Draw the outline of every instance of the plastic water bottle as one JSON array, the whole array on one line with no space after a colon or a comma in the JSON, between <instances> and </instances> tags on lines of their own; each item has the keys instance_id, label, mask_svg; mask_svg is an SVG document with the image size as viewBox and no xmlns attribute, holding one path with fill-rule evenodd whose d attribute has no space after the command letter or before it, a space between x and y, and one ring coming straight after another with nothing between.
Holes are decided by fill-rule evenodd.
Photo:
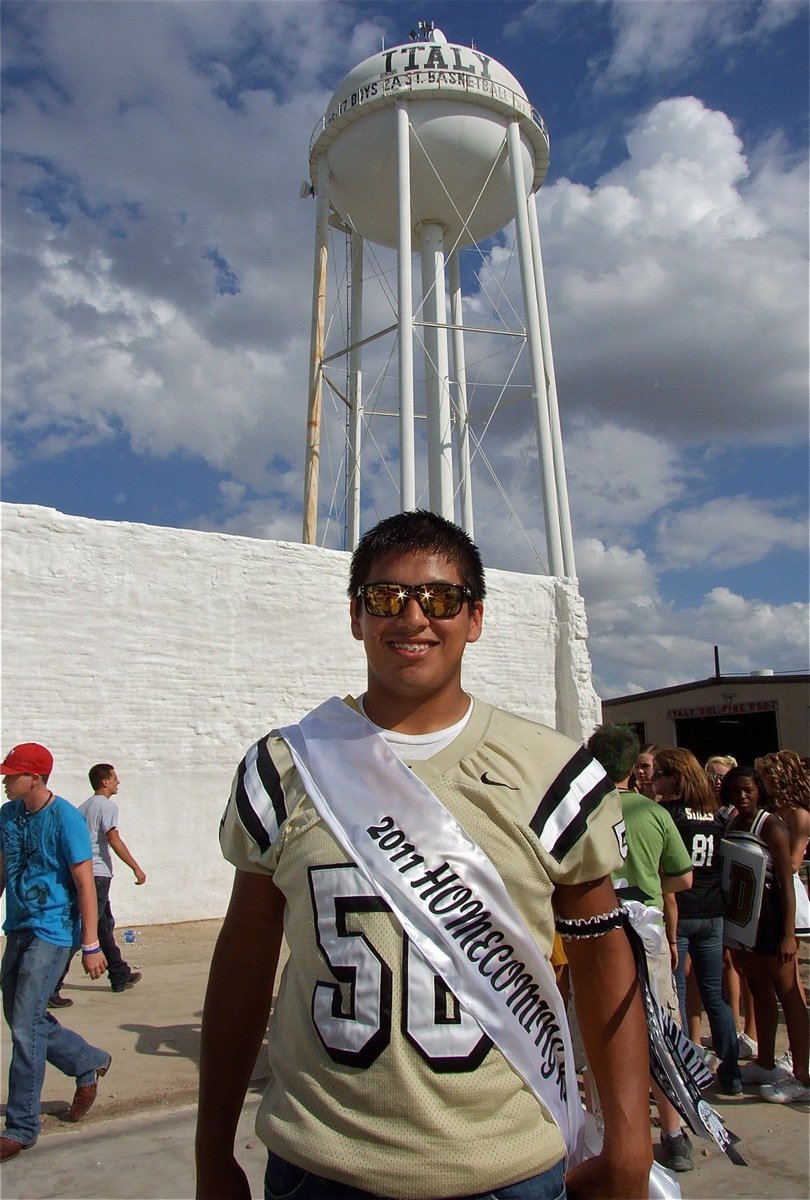
<instances>
[{"instance_id":1,"label":"plastic water bottle","mask_svg":"<svg viewBox=\"0 0 810 1200\"><path fill-rule=\"evenodd\" d=\"M124 939L125 943L131 945L137 942L138 938L138 935L136 931L130 928L125 931L124 935Z\"/></svg>"}]
</instances>

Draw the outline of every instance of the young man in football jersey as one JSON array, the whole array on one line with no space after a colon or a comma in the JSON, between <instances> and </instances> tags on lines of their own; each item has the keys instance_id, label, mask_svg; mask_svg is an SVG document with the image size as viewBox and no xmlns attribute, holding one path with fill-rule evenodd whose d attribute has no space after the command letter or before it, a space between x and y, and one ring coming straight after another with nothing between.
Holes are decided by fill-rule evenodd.
<instances>
[{"instance_id":1,"label":"young man in football jersey","mask_svg":"<svg viewBox=\"0 0 810 1200\"><path fill-rule=\"evenodd\" d=\"M359 698L327 701L302 721L259 740L240 764L220 831L223 851L236 868L232 897L213 959L203 1019L197 1146L197 1196L202 1200L251 1196L247 1180L234 1155L235 1129L269 1016L283 931L290 950L268 1032L272 1075L256 1123L269 1150L264 1196L352 1200L492 1196L512 1200L557 1200L569 1197L646 1197L651 1162L646 1031L631 952L620 923L609 872L619 864L620 803L612 785L587 752L563 735L472 698L461 687L462 654L482 634L484 581L479 552L461 528L429 512L407 512L384 520L364 536L353 556L349 588L351 629L367 654L367 688ZM541 980L553 941L555 919L566 945L585 1045L602 1101L606 1129L602 1153L565 1172L565 1104L579 1106L575 1082L561 1065L555 1001ZM538 1065L521 1060L527 1029Z\"/></svg>"}]
</instances>

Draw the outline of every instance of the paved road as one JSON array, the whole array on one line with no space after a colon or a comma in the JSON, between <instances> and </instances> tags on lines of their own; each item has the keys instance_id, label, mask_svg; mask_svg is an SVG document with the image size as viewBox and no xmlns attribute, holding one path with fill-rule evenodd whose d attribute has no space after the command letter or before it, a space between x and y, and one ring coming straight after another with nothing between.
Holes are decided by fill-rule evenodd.
<instances>
[{"instance_id":1,"label":"paved road","mask_svg":"<svg viewBox=\"0 0 810 1200\"><path fill-rule=\"evenodd\" d=\"M193 1104L175 1108L115 1118L85 1127L70 1127L44 1136L36 1147L4 1165L2 1172L2 1200L112 1200L190 1200L194 1190L193 1151L195 1112ZM737 1200L805 1200L808 1195L808 1127L806 1106L786 1108L763 1104L752 1096L720 1105L728 1125L743 1138L741 1147L750 1165L744 1168L731 1165L715 1148L696 1141L696 1170L679 1178L685 1200L716 1200L727 1197ZM237 1156L249 1175L253 1197L261 1197L266 1152L252 1130L258 1100L253 1096L244 1109L237 1140Z\"/></svg>"},{"instance_id":2,"label":"paved road","mask_svg":"<svg viewBox=\"0 0 810 1200\"><path fill-rule=\"evenodd\" d=\"M179 1108L116 1118L95 1125L45 1136L31 1151L22 1154L2 1167L2 1200L84 1200L89 1197L122 1200L187 1200L194 1195L193 1155L195 1108L188 1105ZM261 1197L266 1151L252 1132L258 1100L253 1099L245 1109L239 1126L238 1155L250 1178L254 1196Z\"/></svg>"}]
</instances>

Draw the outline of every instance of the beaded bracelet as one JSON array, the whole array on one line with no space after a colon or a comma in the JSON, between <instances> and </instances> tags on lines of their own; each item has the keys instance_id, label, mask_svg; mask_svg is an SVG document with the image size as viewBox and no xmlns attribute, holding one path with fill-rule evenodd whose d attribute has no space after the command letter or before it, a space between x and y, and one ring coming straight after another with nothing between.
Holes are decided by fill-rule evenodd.
<instances>
[{"instance_id":1,"label":"beaded bracelet","mask_svg":"<svg viewBox=\"0 0 810 1200\"><path fill-rule=\"evenodd\" d=\"M600 937L614 929L623 926L627 920L627 910L621 905L607 913L597 914L588 918L579 918L573 919L557 918L555 922L555 929L563 939L589 938Z\"/></svg>"}]
</instances>

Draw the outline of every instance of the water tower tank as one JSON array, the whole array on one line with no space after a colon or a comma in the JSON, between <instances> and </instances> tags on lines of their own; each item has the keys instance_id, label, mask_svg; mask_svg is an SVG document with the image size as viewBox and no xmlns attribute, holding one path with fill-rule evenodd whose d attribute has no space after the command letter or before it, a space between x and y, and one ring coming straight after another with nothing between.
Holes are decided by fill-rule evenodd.
<instances>
[{"instance_id":1,"label":"water tower tank","mask_svg":"<svg viewBox=\"0 0 810 1200\"><path fill-rule=\"evenodd\" d=\"M310 141L310 176L300 193L317 197L303 538L313 543L317 529L322 385L333 387L327 365L346 357L346 388L333 390L346 407L346 530L350 549L359 542L362 501L362 454L366 430L390 374L379 374L366 398L362 365L363 347L395 332L397 369L392 408L379 407L380 415L398 415L399 511L416 508L426 495L429 509L459 523L473 537L472 470L477 435L467 396L465 333L506 339L516 353L513 366L504 370L507 388L525 343L536 428L550 574L576 576L535 197L548 169L549 144L545 126L512 72L476 48L452 44L428 22L419 22L410 42L380 51L354 67L338 86ZM512 223L524 311L516 329L498 316L490 328L466 325L459 250L490 237ZM364 334L364 243L368 241L396 250L396 290L388 294L395 323ZM325 354L330 226L346 235L345 344ZM412 259L420 259L421 294L415 298ZM420 452L427 461L426 489L416 465ZM423 357L421 379L416 374L416 358ZM369 304L377 323L380 309Z\"/></svg>"},{"instance_id":2,"label":"water tower tank","mask_svg":"<svg viewBox=\"0 0 810 1200\"><path fill-rule=\"evenodd\" d=\"M397 246L397 169L396 104L407 101L411 132L411 210L413 235L423 223L441 224L449 245L464 246L493 235L515 217L506 140L507 121L519 118L523 181L526 196L540 187L548 168L549 146L546 129L516 78L497 61L471 48L449 43L437 29L428 41L412 42L378 52L352 69L339 85L312 137L310 159L312 166L322 154L328 163L330 202L349 226L373 242L391 247Z\"/></svg>"}]
</instances>

